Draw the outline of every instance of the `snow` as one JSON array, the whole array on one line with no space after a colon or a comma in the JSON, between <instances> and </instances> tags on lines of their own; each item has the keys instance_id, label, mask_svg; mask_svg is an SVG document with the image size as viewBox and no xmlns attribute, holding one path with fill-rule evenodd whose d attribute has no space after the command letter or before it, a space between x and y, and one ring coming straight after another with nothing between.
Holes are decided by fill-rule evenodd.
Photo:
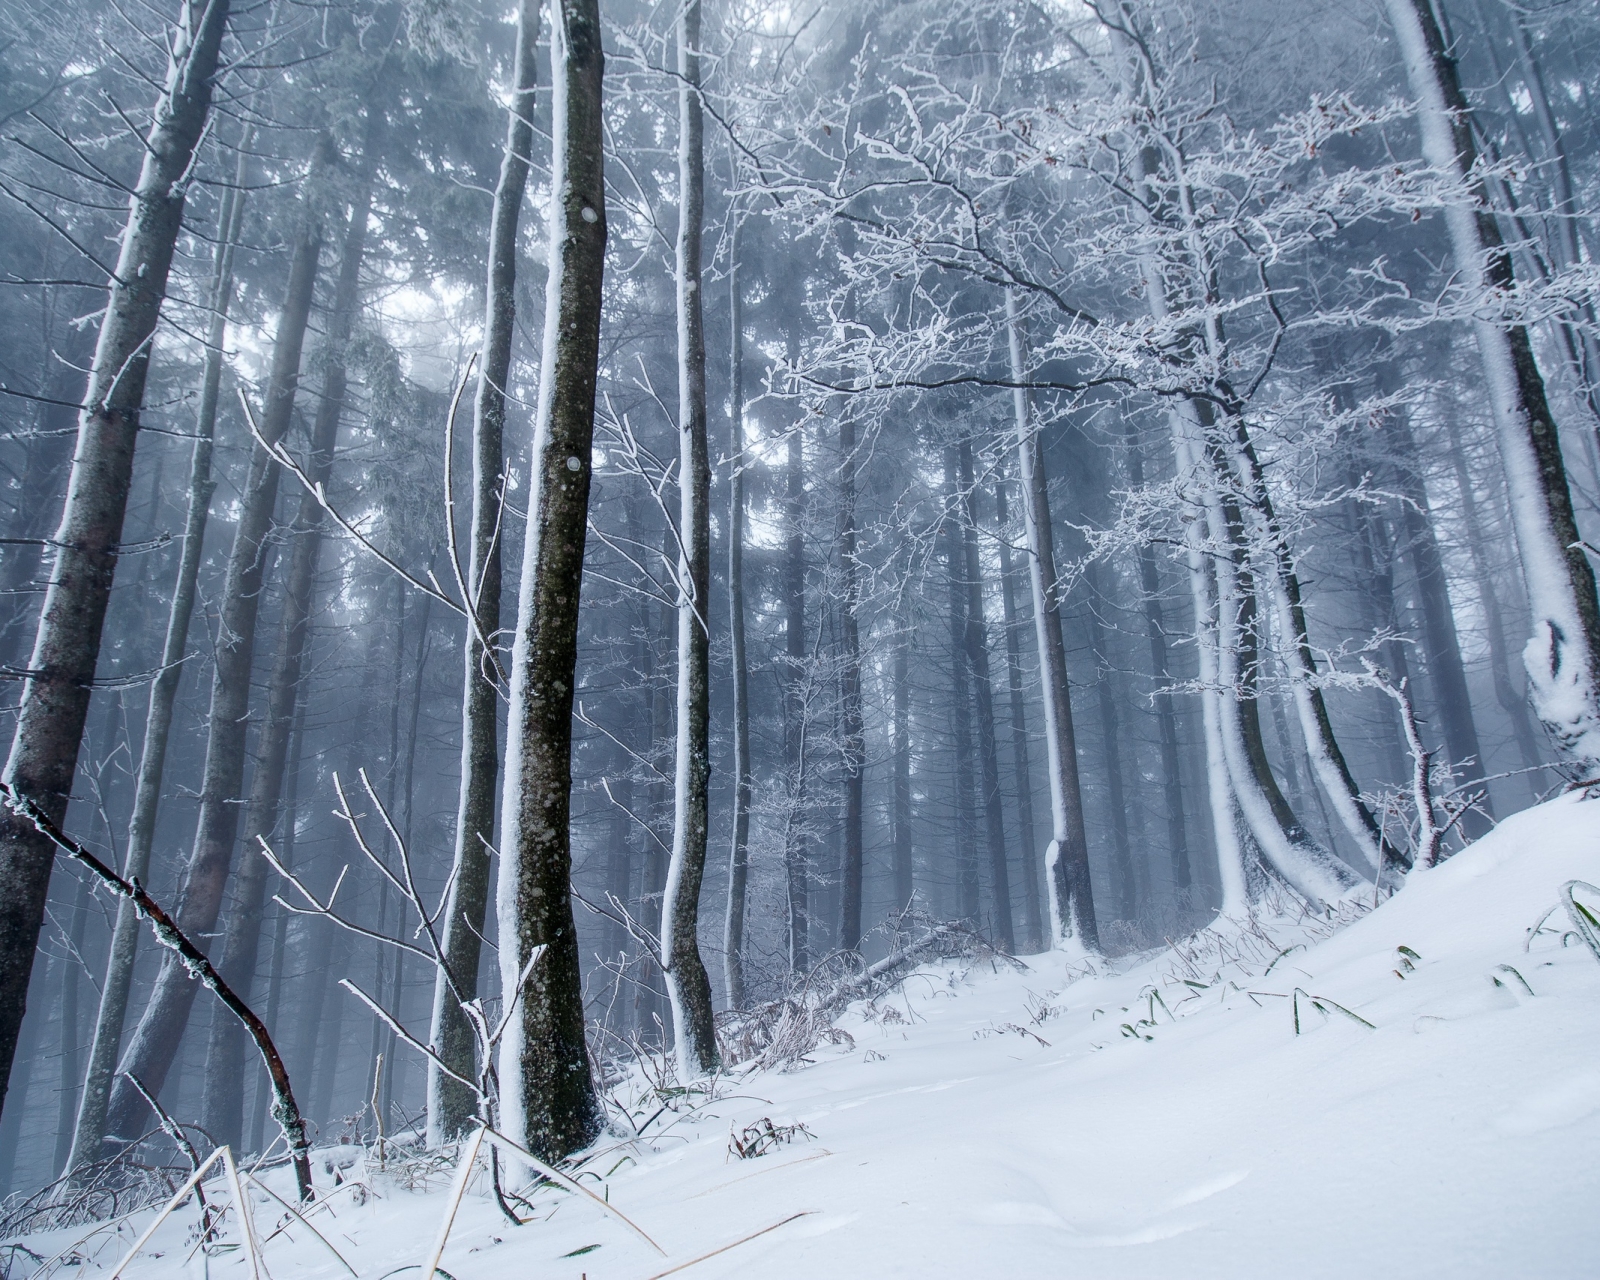
<instances>
[{"instance_id":1,"label":"snow","mask_svg":"<svg viewBox=\"0 0 1600 1280\"><path fill-rule=\"evenodd\" d=\"M845 1276L1293 1277L1395 1274L1423 1277L1593 1276L1600 1237L1600 964L1570 937L1560 908L1529 938L1570 878L1600 882L1600 804L1567 797L1522 814L1345 927L1281 918L1222 928L1188 945L1192 968L1173 950L1119 962L1083 977L1059 954L1027 958L1028 973L948 962L919 971L901 991L842 1019L855 1045L823 1046L800 1070L723 1079L714 1101L652 1127L652 1141L617 1147L588 1165L600 1175L629 1153L602 1192L665 1248L664 1259L593 1204L545 1190L535 1198L542 1221L511 1228L478 1184L463 1203L441 1265L457 1280L646 1280L797 1214L805 1215L683 1270L695 1280L751 1275L773 1280ZM421 1263L445 1213L445 1176L420 1195L369 1171L371 1193L336 1191L318 1223L364 1279ZM331 1277L346 1272L299 1227L264 1247L272 1276ZM193 1208L166 1226L129 1278L203 1273L178 1266ZM764 1119L810 1131L754 1160L730 1158L728 1135ZM211 1277L249 1274L242 1253L211 1259ZM108 1272L128 1238L97 1253ZM265 1237L275 1213L258 1208L258 1234ZM1419 957L1403 979L1402 945Z\"/></svg>"}]
</instances>

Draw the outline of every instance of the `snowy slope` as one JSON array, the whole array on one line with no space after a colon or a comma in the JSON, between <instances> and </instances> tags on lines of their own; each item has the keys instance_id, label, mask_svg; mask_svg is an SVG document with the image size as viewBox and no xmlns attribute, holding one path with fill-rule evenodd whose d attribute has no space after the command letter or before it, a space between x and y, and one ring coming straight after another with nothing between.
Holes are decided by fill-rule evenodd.
<instances>
[{"instance_id":1,"label":"snowy slope","mask_svg":"<svg viewBox=\"0 0 1600 1280\"><path fill-rule=\"evenodd\" d=\"M476 1188L464 1203L442 1265L458 1280L644 1280L805 1210L808 1214L684 1270L697 1280L878 1276L1261 1277L1592 1277L1600 1273L1600 964L1554 931L1527 936L1569 878L1600 882L1600 803L1563 799L1524 814L1337 933L1282 921L1201 940L1190 968L1171 950L1116 972L1074 980L1061 956L1029 957L1027 974L946 964L919 974L868 1018L858 1007L844 1021L855 1047L823 1047L809 1068L724 1082L722 1097L670 1127L608 1179L607 1195L665 1247L664 1260L592 1205L546 1192L538 1201L548 1220L512 1229ZM443 1190L417 1195L371 1177L376 1195L357 1206L345 1190L332 1198L323 1229L366 1280L421 1261L442 1215ZM274 1276L348 1274L300 1229L265 1249ZM764 1117L814 1133L752 1161L729 1160L727 1135ZM129 1276L198 1275L173 1224ZM211 1261L212 1277L247 1274L238 1255ZM1402 980L1399 945L1421 957ZM108 1269L121 1250L106 1242L96 1257Z\"/></svg>"}]
</instances>

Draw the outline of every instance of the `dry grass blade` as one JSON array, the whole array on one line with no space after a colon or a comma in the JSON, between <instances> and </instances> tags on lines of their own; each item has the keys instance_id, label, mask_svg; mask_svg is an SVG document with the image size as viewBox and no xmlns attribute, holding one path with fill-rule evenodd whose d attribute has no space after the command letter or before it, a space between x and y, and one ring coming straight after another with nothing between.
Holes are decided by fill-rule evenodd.
<instances>
[{"instance_id":1,"label":"dry grass blade","mask_svg":"<svg viewBox=\"0 0 1600 1280\"><path fill-rule=\"evenodd\" d=\"M821 1211L807 1210L795 1213L779 1221L706 1253L651 1276L648 1280L661 1280L723 1253L775 1230L801 1217L813 1215Z\"/></svg>"},{"instance_id":2,"label":"dry grass blade","mask_svg":"<svg viewBox=\"0 0 1600 1280\"><path fill-rule=\"evenodd\" d=\"M172 1197L111 1272L107 1280L116 1280L159 1228L219 1159L224 1148L219 1148L211 1154Z\"/></svg>"}]
</instances>

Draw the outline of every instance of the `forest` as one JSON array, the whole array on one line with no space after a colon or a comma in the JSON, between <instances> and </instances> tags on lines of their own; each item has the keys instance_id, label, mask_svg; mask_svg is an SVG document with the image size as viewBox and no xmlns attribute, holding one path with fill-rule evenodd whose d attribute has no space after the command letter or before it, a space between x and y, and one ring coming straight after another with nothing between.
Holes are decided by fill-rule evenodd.
<instances>
[{"instance_id":1,"label":"forest","mask_svg":"<svg viewBox=\"0 0 1600 1280\"><path fill-rule=\"evenodd\" d=\"M1382 911L1514 816L1600 781L1600 275L1600 5L1581 0L0 0L0 730L0 1197L5 1238L164 1203L208 1152L285 1170L284 1203L320 1196L329 1144L488 1169L505 1217L639 1118L619 1096L642 1079L666 1109L752 1065L793 1067L850 1038L837 1019L927 964L1067 963L1092 976L1275 910L1324 923ZM1574 903L1568 944L1598 949L1595 914Z\"/></svg>"}]
</instances>

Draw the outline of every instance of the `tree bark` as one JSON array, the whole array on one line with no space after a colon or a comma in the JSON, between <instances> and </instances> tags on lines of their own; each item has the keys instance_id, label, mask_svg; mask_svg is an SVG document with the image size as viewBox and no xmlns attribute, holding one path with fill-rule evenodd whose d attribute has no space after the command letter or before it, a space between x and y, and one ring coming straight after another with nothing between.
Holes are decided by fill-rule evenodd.
<instances>
[{"instance_id":1,"label":"tree bark","mask_svg":"<svg viewBox=\"0 0 1600 1280\"><path fill-rule=\"evenodd\" d=\"M675 1052L681 1084L710 1075L721 1066L714 1033L711 987L698 945L699 909L709 830L709 724L710 481L701 269L704 196L703 123L700 95L700 0L684 0L678 13L676 42L679 78L679 220L676 248L676 275L679 407L679 496L677 728L675 757L673 840L664 894L661 939L664 972L673 1018Z\"/></svg>"},{"instance_id":2,"label":"tree bark","mask_svg":"<svg viewBox=\"0 0 1600 1280\"><path fill-rule=\"evenodd\" d=\"M603 1123L589 1070L577 938L570 902L571 720L574 694L578 614L588 507L606 229L603 169L602 36L597 0L561 0L552 7L553 88L550 271L521 590L513 656L498 899L502 1000L510 1014L499 1057L502 1128L543 1160L557 1160L595 1139ZM525 981L522 972L534 947L547 948Z\"/></svg>"},{"instance_id":3,"label":"tree bark","mask_svg":"<svg viewBox=\"0 0 1600 1280\"><path fill-rule=\"evenodd\" d=\"M467 577L475 623L466 626L462 700L462 757L454 853L454 878L441 934L446 970L436 973L429 1041L445 1064L466 1079L477 1079L480 1068L475 1037L451 984L469 999L477 994L488 901L498 771L499 657L485 649L480 637L493 638L500 628L502 583L503 439L516 317L517 240L531 160L539 23L539 0L519 0L513 94L491 220L482 367L474 406L471 537ZM465 1130L477 1108L473 1094L430 1061L427 1068L427 1141L432 1148L455 1139Z\"/></svg>"},{"instance_id":4,"label":"tree bark","mask_svg":"<svg viewBox=\"0 0 1600 1280\"><path fill-rule=\"evenodd\" d=\"M1064 640L1056 596L1057 577L1044 457L1026 389L1019 385L1013 392L1014 422L1021 480L1024 527L1040 667L1052 809L1052 837L1045 856L1051 947L1098 955L1101 949L1090 876ZM1028 372L1023 323L1014 291L1008 290L1006 301L1009 362L1013 381L1021 385Z\"/></svg>"},{"instance_id":5,"label":"tree bark","mask_svg":"<svg viewBox=\"0 0 1600 1280\"><path fill-rule=\"evenodd\" d=\"M1558 435L1526 328L1482 314L1491 297L1511 295L1515 285L1511 263L1481 184L1473 175L1476 153L1469 110L1429 0L1385 0L1413 91L1418 96L1423 155L1429 164L1466 185L1470 200L1444 210L1457 277L1471 290L1477 314L1472 326L1484 372L1529 599L1533 634L1523 654L1536 711L1565 753L1586 765L1600 759L1600 608L1593 573L1577 530Z\"/></svg>"},{"instance_id":6,"label":"tree bark","mask_svg":"<svg viewBox=\"0 0 1600 1280\"><path fill-rule=\"evenodd\" d=\"M200 809L192 855L184 873L176 909L178 924L190 937L211 934L219 915L236 844L245 758L257 615L269 552L268 537L277 496L280 467L259 444L254 444L223 590ZM125 1077L135 1074L153 1094L159 1094L181 1041L197 988L179 962L164 956L151 996L125 1051L120 1077L112 1087L107 1126L109 1141L137 1138L145 1103ZM280 442L290 425L323 237L320 219L311 211L309 193L297 230L259 431L269 444ZM314 183L323 160L314 164L307 185ZM326 141L319 144L319 156L325 156Z\"/></svg>"},{"instance_id":7,"label":"tree bark","mask_svg":"<svg viewBox=\"0 0 1600 1280\"><path fill-rule=\"evenodd\" d=\"M285 770L302 675L310 642L310 626L322 545L324 510L314 494L302 491L290 536L292 548L285 577L276 651L267 684L267 707L259 732L243 830L242 862L234 879L233 903L226 922L219 967L225 981L249 1001L256 972L269 871L258 841L272 838L279 824ZM325 487L330 481L347 389L346 359L351 331L360 298L360 275L367 245L377 108L368 126L361 184L352 204L322 357L324 376L305 471L314 484ZM238 1146L243 1132L243 1082L246 1045L243 1031L229 1020L212 1019L200 1122L216 1142Z\"/></svg>"},{"instance_id":8,"label":"tree bark","mask_svg":"<svg viewBox=\"0 0 1600 1280\"><path fill-rule=\"evenodd\" d=\"M221 45L229 17L229 0L207 0L197 9L186 5L181 14L163 89L155 108L95 351L62 518L53 542L54 557L3 779L58 823L64 818L80 747L126 510L150 352L181 225L191 162L208 118ZM55 854L51 844L33 826L9 812L0 818L0 1080L9 1079Z\"/></svg>"}]
</instances>

